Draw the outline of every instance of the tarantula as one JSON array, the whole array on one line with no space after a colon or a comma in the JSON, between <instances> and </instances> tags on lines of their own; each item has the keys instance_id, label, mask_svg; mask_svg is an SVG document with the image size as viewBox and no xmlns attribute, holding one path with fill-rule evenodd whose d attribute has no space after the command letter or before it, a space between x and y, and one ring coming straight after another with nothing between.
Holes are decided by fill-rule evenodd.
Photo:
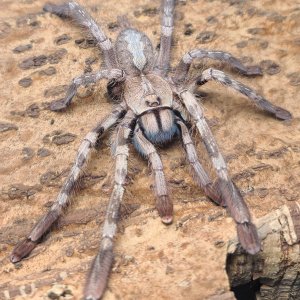
<instances>
[{"instance_id":1,"label":"tarantula","mask_svg":"<svg viewBox=\"0 0 300 300\"><path fill-rule=\"evenodd\" d=\"M113 259L113 241L116 231L120 205L124 191L124 185L127 172L127 162L129 154L128 144L132 142L138 152L149 160L154 176L156 196L156 207L163 223L171 224L173 216L173 205L168 195L166 181L160 157L154 145L166 144L179 135L181 139L189 162L193 170L197 183L208 197L220 205L226 207L236 224L239 241L244 249L252 255L260 251L260 243L255 225L251 221L250 213L238 189L230 178L225 162L205 118L201 107L192 92L195 85L202 85L212 80L219 82L245 95L259 107L281 120L286 120L292 117L288 111L274 105L248 87L232 79L221 71L211 68L204 70L195 80L193 84L187 84L186 79L192 62L199 58L208 58L225 62L244 75L261 75L261 68L253 66L247 67L229 53L202 49L195 49L185 53L174 71L170 73L170 52L174 21L175 0L162 0L162 11L160 48L157 56L149 38L143 33L133 28L125 21L114 45L91 16L74 0L61 5L46 4L44 10L64 18L72 18L78 25L86 27L103 52L105 68L97 72L76 77L72 82L64 99L53 101L49 107L54 111L61 111L69 106L79 86L94 83L102 79L108 79L108 92L110 96L120 101L114 110L86 135L81 144L74 164L55 202L49 211L34 227L29 235L15 247L11 255L11 260L14 264L30 254L44 235L58 219L70 202L70 196L92 150L98 141L107 130L116 125L116 138L112 147L116 163L113 190L107 210L103 228L100 250L93 262L87 280L85 291L85 299L100 299L105 290ZM189 119L195 124L202 138L217 174L218 179L213 182L202 166L197 156L194 144L189 133Z\"/></svg>"}]
</instances>

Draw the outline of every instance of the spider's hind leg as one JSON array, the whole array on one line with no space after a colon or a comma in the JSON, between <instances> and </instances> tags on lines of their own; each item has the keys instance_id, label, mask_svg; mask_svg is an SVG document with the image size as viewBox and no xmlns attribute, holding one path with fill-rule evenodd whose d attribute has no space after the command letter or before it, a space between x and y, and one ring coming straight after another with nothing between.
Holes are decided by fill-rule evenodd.
<instances>
[{"instance_id":1,"label":"spider's hind leg","mask_svg":"<svg viewBox=\"0 0 300 300\"><path fill-rule=\"evenodd\" d=\"M100 299L105 291L113 260L113 242L117 229L117 224L119 217L119 211L124 191L124 186L127 174L127 164L129 153L128 142L131 132L131 124L135 117L132 111L128 111L119 126L116 139L116 146L114 151L114 155L116 159L114 181L114 185L107 210L102 233L102 237L99 251L93 262L86 282L85 293L85 299Z\"/></svg>"},{"instance_id":2,"label":"spider's hind leg","mask_svg":"<svg viewBox=\"0 0 300 300\"><path fill-rule=\"evenodd\" d=\"M203 114L203 110L197 102L193 94L185 90L180 93L180 96L184 103L189 113L190 113L194 120L205 145L208 153L211 158L213 166L216 170L219 179L218 183L218 187L221 193L221 196L231 216L236 223L239 240L243 248L250 254L255 254L259 251L261 246L256 227L252 222L249 210L244 200L239 191L232 181L228 173L227 166L214 137L207 123Z\"/></svg>"}]
</instances>

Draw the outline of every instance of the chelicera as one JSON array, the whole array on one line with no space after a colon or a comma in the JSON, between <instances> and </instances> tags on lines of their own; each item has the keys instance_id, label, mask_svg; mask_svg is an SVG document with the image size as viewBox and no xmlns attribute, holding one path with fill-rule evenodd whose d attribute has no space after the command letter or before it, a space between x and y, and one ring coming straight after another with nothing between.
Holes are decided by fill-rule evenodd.
<instances>
[{"instance_id":1,"label":"chelicera","mask_svg":"<svg viewBox=\"0 0 300 300\"><path fill-rule=\"evenodd\" d=\"M54 111L64 111L71 103L79 86L98 82L103 79L108 79L108 93L119 104L85 136L80 146L73 166L56 200L47 214L40 219L28 236L15 247L11 255L11 261L15 263L28 256L61 215L70 202L70 197L92 150L107 130L114 126L117 135L111 149L116 161L115 168L114 185L105 218L99 252L93 262L88 276L84 294L86 299L98 299L102 297L106 287L113 260L113 247L117 226L120 205L123 197L129 153L128 143L133 143L136 150L150 162L154 176L156 199L156 207L163 223L170 224L173 219L173 205L168 193L162 162L155 146L167 144L177 136L181 139L188 160L193 170L197 183L207 196L220 205L226 207L236 224L238 236L241 245L250 255L260 251L260 243L255 225L251 221L249 210L238 189L232 181L228 173L226 164L204 116L203 111L193 93L195 87L214 80L244 95L261 109L281 120L287 120L291 118L290 112L272 104L250 88L231 78L220 70L209 68L200 73L193 83L186 81L192 62L196 59L208 58L224 62L246 76L261 75L261 68L254 66L246 67L236 58L227 52L199 49L194 49L184 54L178 65L173 70L170 66L171 43L174 24L174 14L175 0L162 0L162 7L160 48L157 54L150 40L145 34L135 29L123 20L121 30L114 45L96 22L80 5L73 1L60 5L47 4L43 10L64 18L71 18L79 25L86 28L96 41L98 46L103 52L105 68L95 73L90 73L74 78L64 99L51 102L50 109ZM189 132L189 123L194 123L200 134L217 174L217 180L212 180L202 166L197 156L195 147Z\"/></svg>"}]
</instances>

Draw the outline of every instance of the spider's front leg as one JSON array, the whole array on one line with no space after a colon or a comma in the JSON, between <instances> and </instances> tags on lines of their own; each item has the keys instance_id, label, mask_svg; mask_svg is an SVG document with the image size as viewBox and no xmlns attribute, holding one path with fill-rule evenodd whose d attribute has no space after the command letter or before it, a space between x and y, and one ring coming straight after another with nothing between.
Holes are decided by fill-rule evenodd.
<instances>
[{"instance_id":1,"label":"spider's front leg","mask_svg":"<svg viewBox=\"0 0 300 300\"><path fill-rule=\"evenodd\" d=\"M50 109L53 111L61 111L65 109L70 105L72 100L76 93L79 86L89 84L95 83L104 78L108 79L112 79L121 80L124 76L124 72L121 70L117 69L113 69L111 70L103 70L96 72L98 73L85 74L81 76L77 77L73 79L71 85L70 85L65 97L62 99L56 100L51 102L50 105Z\"/></svg>"},{"instance_id":2,"label":"spider's front leg","mask_svg":"<svg viewBox=\"0 0 300 300\"><path fill-rule=\"evenodd\" d=\"M36 246L42 237L58 219L62 215L63 211L70 203L70 197L75 188L76 182L80 176L84 167L86 164L91 150L95 145L99 137L108 129L116 123L123 114L125 110L123 106L119 105L115 110L100 123L90 132L86 135L79 148L75 162L56 200L46 215L40 219L40 220L34 227L27 238L26 238L15 246L11 255L11 260L14 264L19 261L30 254L30 253Z\"/></svg>"},{"instance_id":3,"label":"spider's front leg","mask_svg":"<svg viewBox=\"0 0 300 300\"><path fill-rule=\"evenodd\" d=\"M113 259L113 239L116 232L120 206L124 191L124 185L127 173L127 164L129 153L128 142L131 132L131 125L134 120L135 116L132 111L128 111L119 126L115 143L114 155L116 159L115 175L114 180L114 185L107 210L102 234L102 238L99 252L93 262L87 279L85 291L85 299L93 300L101 298L105 290Z\"/></svg>"},{"instance_id":4,"label":"spider's front leg","mask_svg":"<svg viewBox=\"0 0 300 300\"><path fill-rule=\"evenodd\" d=\"M169 69L170 59L171 47L172 37L174 26L174 16L175 0L163 0L162 5L162 11L161 28L160 47L155 69L161 76L165 76Z\"/></svg>"},{"instance_id":5,"label":"spider's front leg","mask_svg":"<svg viewBox=\"0 0 300 300\"><path fill-rule=\"evenodd\" d=\"M189 113L190 113L194 120L203 140L209 155L211 157L213 165L217 172L219 178L218 185L223 199L232 217L236 223L239 240L242 246L248 253L253 254L257 253L260 249L260 243L255 225L251 221L250 213L246 204L237 188L231 180L228 173L226 164L221 154L211 131L205 119L201 108L193 94L186 90L184 90L179 95L183 101Z\"/></svg>"},{"instance_id":6,"label":"spider's front leg","mask_svg":"<svg viewBox=\"0 0 300 300\"><path fill-rule=\"evenodd\" d=\"M273 105L273 104L261 96L257 94L254 90L235 80L231 78L222 71L210 68L202 72L201 76L197 80L197 85L203 85L208 81L213 80L221 83L241 93L247 97L254 102L257 106L263 110L268 112L279 119L284 120L288 120L292 118L292 116L290 112L278 106Z\"/></svg>"},{"instance_id":7,"label":"spider's front leg","mask_svg":"<svg viewBox=\"0 0 300 300\"><path fill-rule=\"evenodd\" d=\"M137 149L144 155L148 158L151 164L153 171L154 175L156 196L157 196L156 207L163 223L168 224L172 223L173 217L173 204L171 200L168 195L167 186L163 169L163 165L158 153L153 145L144 135L138 124L136 128L134 132L134 142Z\"/></svg>"},{"instance_id":8,"label":"spider's front leg","mask_svg":"<svg viewBox=\"0 0 300 300\"><path fill-rule=\"evenodd\" d=\"M194 49L186 53L185 53L181 60L177 66L173 78L174 83L177 84L184 82L187 77L190 67L192 63L195 59L199 59L208 58L219 61L224 62L242 74L246 76L251 76L262 75L262 71L260 67L256 66L246 66L238 59L233 56L229 53L222 51L217 51L201 49Z\"/></svg>"},{"instance_id":9,"label":"spider's front leg","mask_svg":"<svg viewBox=\"0 0 300 300\"><path fill-rule=\"evenodd\" d=\"M116 59L115 51L112 44L110 40L106 35L98 24L84 8L74 1L69 1L60 5L48 3L43 7L44 11L52 13L62 18L71 18L80 26L87 28L89 32L97 42L97 44L103 52L105 65L108 69L114 68L118 68L118 65Z\"/></svg>"}]
</instances>

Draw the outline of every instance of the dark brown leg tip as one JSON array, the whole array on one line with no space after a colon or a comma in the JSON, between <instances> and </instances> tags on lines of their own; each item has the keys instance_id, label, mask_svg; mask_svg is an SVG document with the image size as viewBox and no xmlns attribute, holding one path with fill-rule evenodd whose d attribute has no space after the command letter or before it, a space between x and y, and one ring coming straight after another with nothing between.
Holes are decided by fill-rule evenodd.
<instances>
[{"instance_id":1,"label":"dark brown leg tip","mask_svg":"<svg viewBox=\"0 0 300 300\"><path fill-rule=\"evenodd\" d=\"M58 100L52 101L49 106L49 109L52 111L60 112L65 110L66 109L68 105L66 104L64 99L60 99Z\"/></svg>"},{"instance_id":2,"label":"dark brown leg tip","mask_svg":"<svg viewBox=\"0 0 300 300\"><path fill-rule=\"evenodd\" d=\"M161 217L162 224L163 223L167 225L170 225L173 221L173 216L165 216Z\"/></svg>"},{"instance_id":3,"label":"dark brown leg tip","mask_svg":"<svg viewBox=\"0 0 300 300\"><path fill-rule=\"evenodd\" d=\"M161 218L161 221L165 224L171 224L173 220L173 206L172 202L168 196L166 195L162 196L160 196L157 198L156 207Z\"/></svg>"},{"instance_id":4,"label":"dark brown leg tip","mask_svg":"<svg viewBox=\"0 0 300 300\"><path fill-rule=\"evenodd\" d=\"M249 66L248 68L247 66L247 71L242 75L251 76L262 76L263 74L262 68L258 66Z\"/></svg>"},{"instance_id":5,"label":"dark brown leg tip","mask_svg":"<svg viewBox=\"0 0 300 300\"><path fill-rule=\"evenodd\" d=\"M53 11L54 5L50 3L46 3L43 8L44 11L47 12L48 12L52 13Z\"/></svg>"},{"instance_id":6,"label":"dark brown leg tip","mask_svg":"<svg viewBox=\"0 0 300 300\"><path fill-rule=\"evenodd\" d=\"M34 248L36 247L37 243L33 242L29 239L25 239L16 245L16 246L11 254L10 259L12 263L16 263L20 261L25 257L29 255Z\"/></svg>"},{"instance_id":7,"label":"dark brown leg tip","mask_svg":"<svg viewBox=\"0 0 300 300\"><path fill-rule=\"evenodd\" d=\"M84 294L84 300L96 300L101 299L105 292L109 275L111 270L113 259L112 241L106 242L102 240L102 244L99 252L93 262L87 278ZM108 242L112 245L107 245Z\"/></svg>"},{"instance_id":8,"label":"dark brown leg tip","mask_svg":"<svg viewBox=\"0 0 300 300\"><path fill-rule=\"evenodd\" d=\"M278 107L277 109L276 107L276 112L275 114L278 119L283 120L291 120L292 118L292 114L288 111L284 109Z\"/></svg>"},{"instance_id":9,"label":"dark brown leg tip","mask_svg":"<svg viewBox=\"0 0 300 300\"><path fill-rule=\"evenodd\" d=\"M241 245L249 254L254 255L258 253L261 249L261 245L255 225L251 223L244 223L240 224L237 224L237 230L239 241Z\"/></svg>"}]
</instances>

